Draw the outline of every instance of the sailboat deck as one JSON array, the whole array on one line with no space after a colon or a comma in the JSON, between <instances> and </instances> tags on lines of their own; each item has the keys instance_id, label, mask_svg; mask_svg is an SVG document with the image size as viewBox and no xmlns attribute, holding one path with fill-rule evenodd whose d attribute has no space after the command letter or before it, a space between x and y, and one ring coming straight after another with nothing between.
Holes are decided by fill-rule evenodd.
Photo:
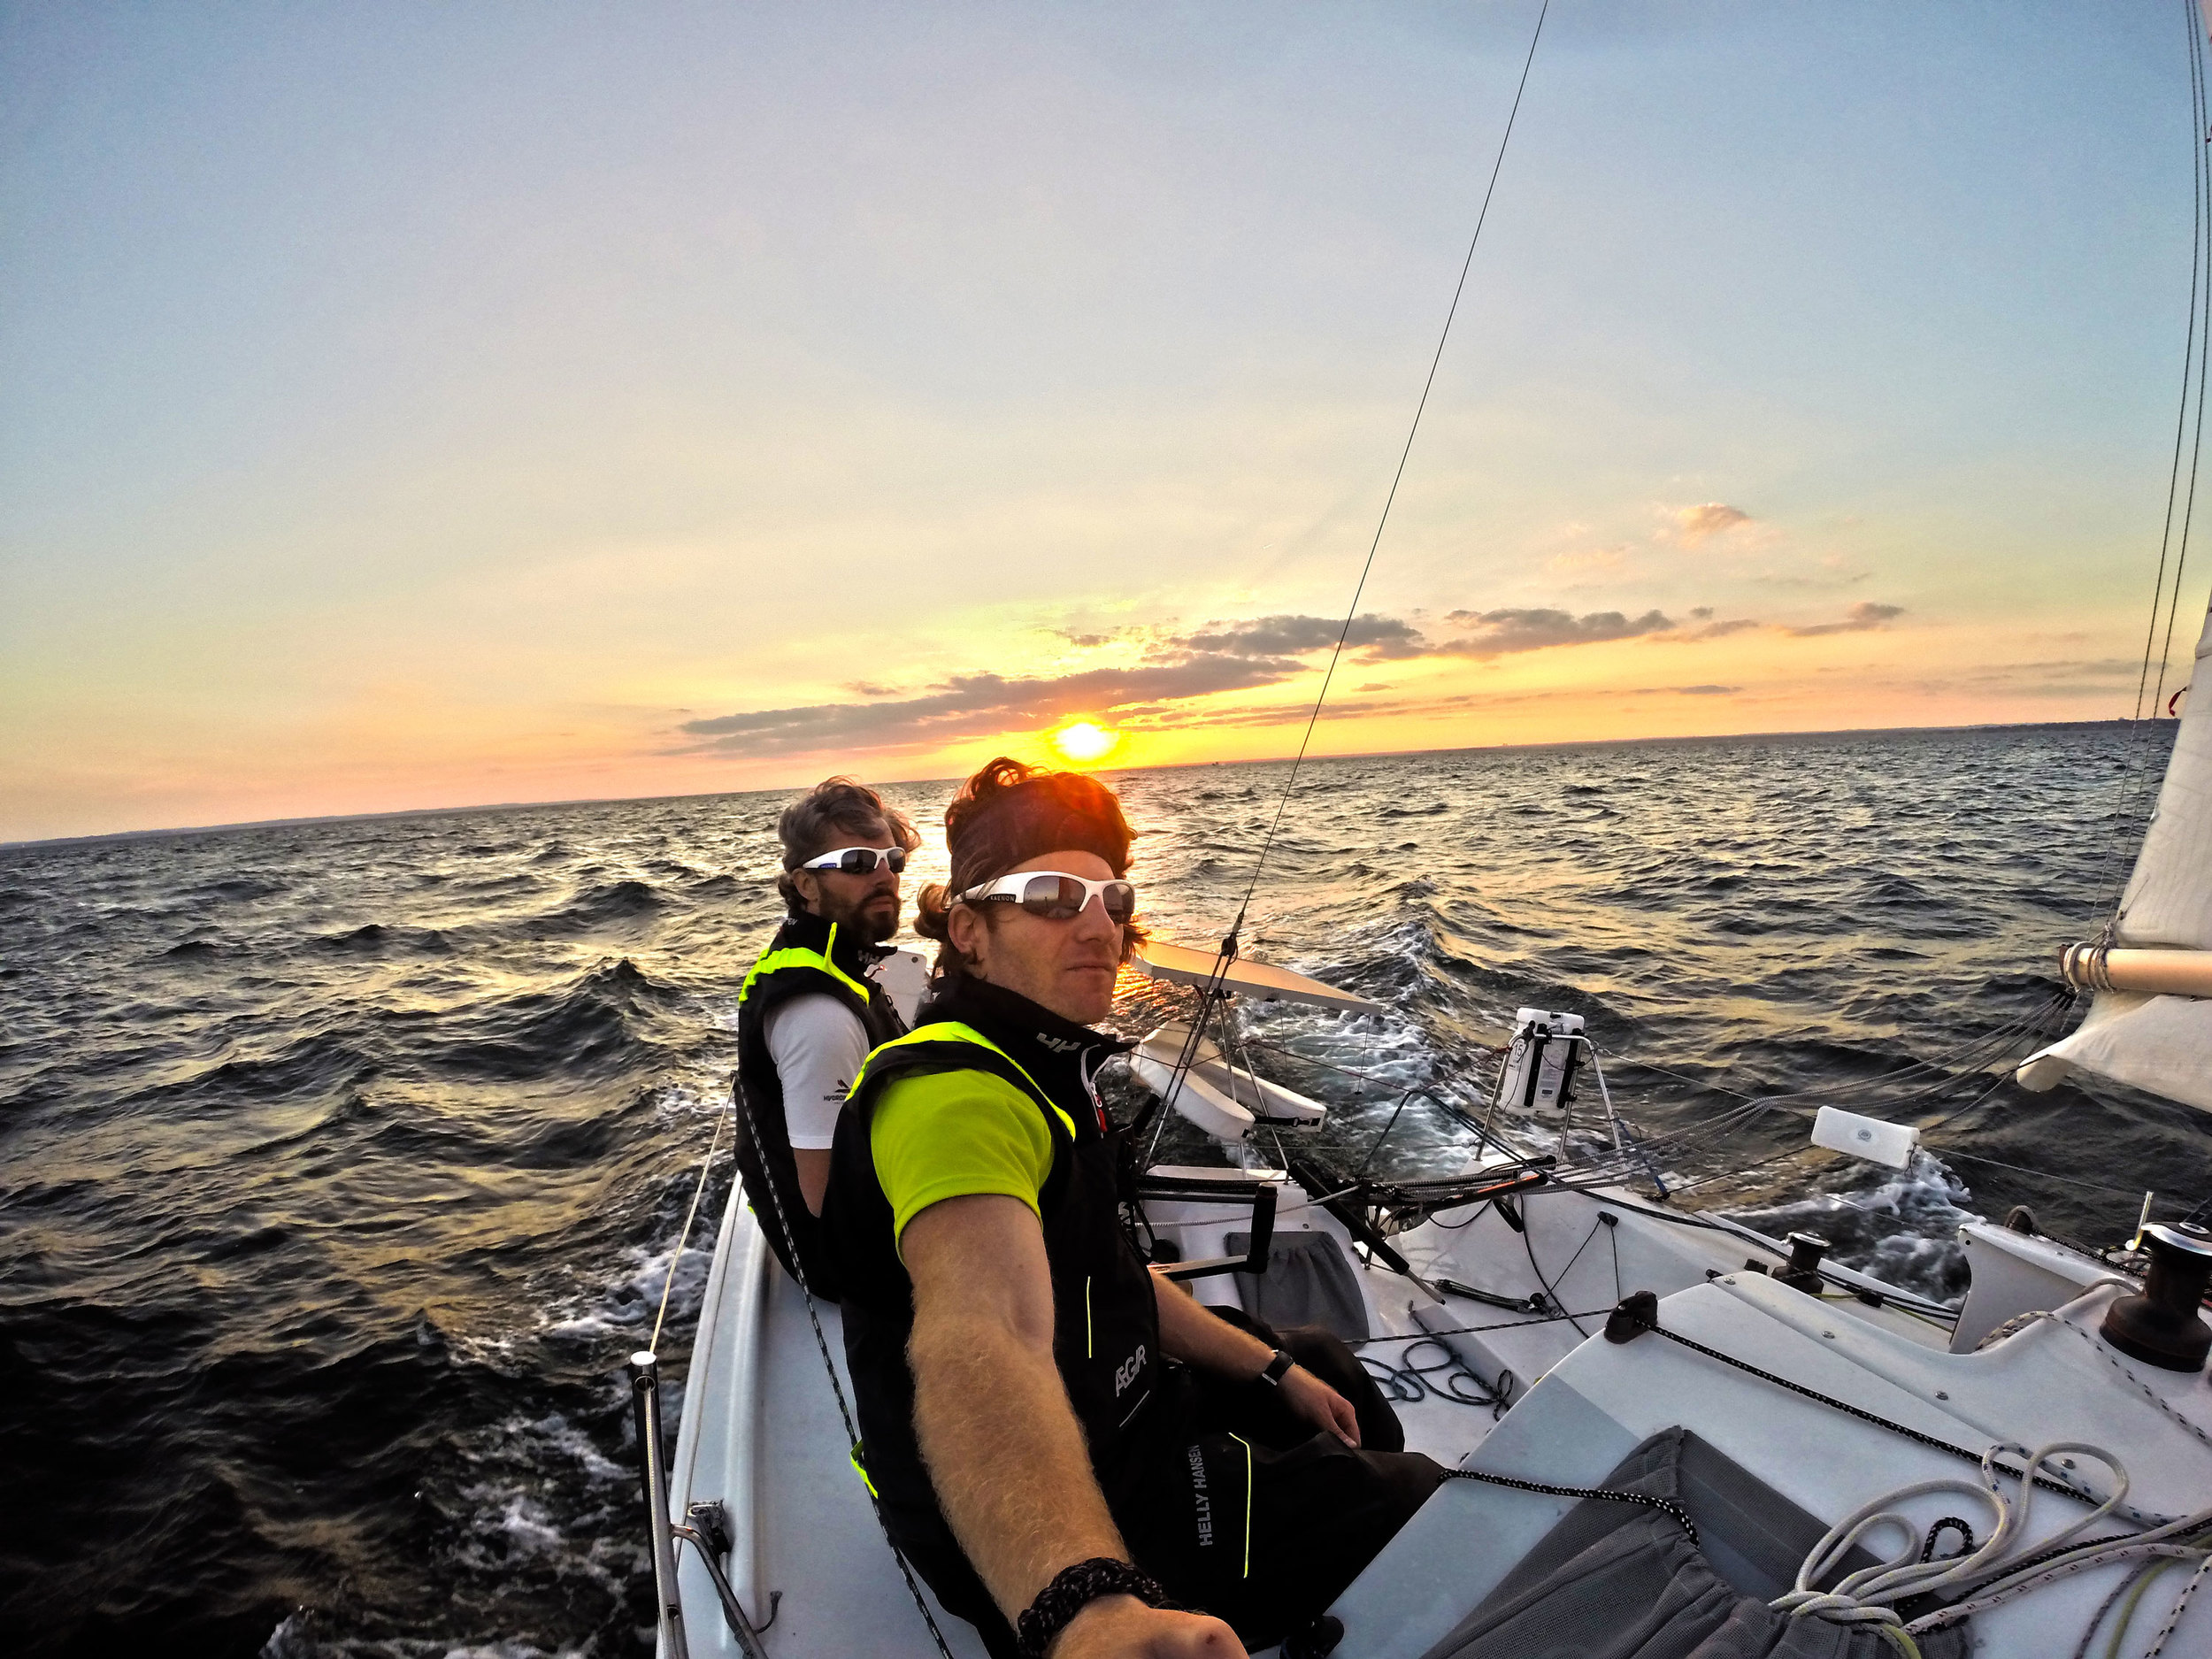
<instances>
[{"instance_id":1,"label":"sailboat deck","mask_svg":"<svg viewBox=\"0 0 2212 1659\"><path fill-rule=\"evenodd\" d=\"M2112 1447L2128 1464L2135 1502L2170 1514L2200 1505L2212 1487L2212 1443L2198 1432L2212 1417L2204 1378L2149 1371L2115 1389L2112 1357L2089 1337L2114 1289L2101 1286L1979 1353L1950 1354L1926 1320L1851 1297L1812 1297L1759 1273L1720 1271L1747 1253L1733 1235L1659 1219L1626 1197L1560 1192L1520 1205L1521 1233L1492 1210L1425 1224L1394 1240L1418 1271L1516 1297L1545 1285L1575 1312L1602 1310L1621 1289L1662 1288L1661 1325L1753 1364L1962 1448L2078 1439ZM1701 1433L1777 1493L1826 1522L1914 1479L1973 1477L1971 1466L1651 1334L1623 1345L1583 1338L1572 1324L1453 1298L1439 1304L1403 1277L1361 1261L1334 1218L1286 1187L1279 1233L1326 1232L1352 1260L1372 1336L1362 1351L1395 1370L1432 1333L1484 1386L1513 1371L1509 1413L1427 1394L1398 1402L1409 1446L1445 1462L1566 1485L1595 1484L1646 1435L1678 1425ZM735 1202L726 1218L701 1326L713 1340L695 1356L672 1486L678 1500L723 1499L737 1539L729 1567L740 1597L759 1620L780 1592L764 1646L771 1655L930 1653L932 1646L869 1508L797 1287L773 1264L749 1213ZM1443 1488L1341 1599L1346 1657L1419 1655L1452 1629L1573 1502L1455 1481ZM2054 1653L2051 1632L2077 1635L2124 1568L2090 1571L1979 1617L1984 1651ZM1249 1213L1231 1203L1174 1201L1148 1205L1154 1223L1187 1257L1224 1253ZM736 1655L703 1570L687 1554L681 1571L692 1652ZM2039 1494L2028 1530L2039 1538L2083 1512L2068 1499ZM1919 1525L1973 1509L1970 1497L1939 1494L1903 1506ZM972 1628L932 1606L953 1652L969 1659L983 1651ZM1202 1300L1236 1302L1248 1279L1229 1273L1194 1282ZM818 1309L832 1359L843 1375L838 1311Z\"/></svg>"}]
</instances>

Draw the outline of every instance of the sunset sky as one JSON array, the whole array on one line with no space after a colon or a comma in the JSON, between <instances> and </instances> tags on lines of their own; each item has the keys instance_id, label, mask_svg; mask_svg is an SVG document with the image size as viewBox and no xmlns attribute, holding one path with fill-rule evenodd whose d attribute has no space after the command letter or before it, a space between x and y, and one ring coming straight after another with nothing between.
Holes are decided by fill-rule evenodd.
<instances>
[{"instance_id":1,"label":"sunset sky","mask_svg":"<svg viewBox=\"0 0 2212 1659\"><path fill-rule=\"evenodd\" d=\"M1410 5L0 5L0 840L463 803L764 788L846 771L880 780L942 777L1085 721L1113 765L1286 755L1295 746L1399 457L1536 19L1536 0ZM1831 6L1563 0L1552 10L1455 330L1314 748L1333 753L1650 735L2109 718L2131 712L2172 450L2190 280L2191 142L2184 7L2174 3ZM2183 610L2201 615L2212 558L2193 561Z\"/></svg>"}]
</instances>

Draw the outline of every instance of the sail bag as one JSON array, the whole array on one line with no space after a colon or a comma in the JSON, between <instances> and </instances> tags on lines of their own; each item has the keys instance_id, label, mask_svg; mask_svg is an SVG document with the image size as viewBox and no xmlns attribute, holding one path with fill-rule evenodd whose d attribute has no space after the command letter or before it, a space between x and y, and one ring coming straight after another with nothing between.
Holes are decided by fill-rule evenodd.
<instances>
[{"instance_id":1,"label":"sail bag","mask_svg":"<svg viewBox=\"0 0 2212 1659\"><path fill-rule=\"evenodd\" d=\"M1631 1452L1601 1485L1677 1499L1698 1525L1699 1543L1663 1512L1610 1500L1586 1499L1567 1515L1425 1659L1897 1659L1899 1649L1876 1629L1776 1612L1766 1602L1791 1589L1800 1564L1823 1540L1824 1525L1682 1427L1655 1433ZM1919 1637L1923 1659L1963 1659L1970 1648L1965 1623ZM1874 1564L1863 1550L1855 1550L1842 1570Z\"/></svg>"}]
</instances>

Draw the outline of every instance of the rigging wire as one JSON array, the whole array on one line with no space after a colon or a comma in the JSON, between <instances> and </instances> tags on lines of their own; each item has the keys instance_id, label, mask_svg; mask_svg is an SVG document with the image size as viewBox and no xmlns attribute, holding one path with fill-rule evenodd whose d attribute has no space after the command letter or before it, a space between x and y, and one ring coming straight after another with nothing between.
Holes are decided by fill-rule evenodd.
<instances>
[{"instance_id":1,"label":"rigging wire","mask_svg":"<svg viewBox=\"0 0 2212 1659\"><path fill-rule=\"evenodd\" d=\"M2195 0L2180 0L2190 49L2193 211L2191 290L2181 391L2159 559L2139 681L2103 883L2103 935L2108 941L2116 934L2126 883L2123 864L2152 750L2180 599L2201 448L2207 357L2212 355L2212 155L2208 155L2208 96L2204 31ZM2190 425L2193 367L2195 373L2195 447L2190 457L2190 486L2185 497L2180 489L2184 434ZM2145 691L2149 683L2162 606L2167 612L2155 691L2149 703L2149 726L2145 725ZM2174 539L2174 508L2177 498L2184 503L2178 545ZM2176 557L2171 588L2166 583L2169 552Z\"/></svg>"},{"instance_id":2,"label":"rigging wire","mask_svg":"<svg viewBox=\"0 0 2212 1659\"><path fill-rule=\"evenodd\" d=\"M1543 0L1463 265L1402 452L1360 575L1288 776L1233 921L1199 991L1191 1028L1159 1098L1161 1123L1164 1126L1165 1102L1177 1095L1197 1059L1208 1019L1218 1016L1227 1036L1225 984L1252 898L1269 857L1353 624L1431 393L1493 198L1548 10L1549 0ZM1148 1160L1156 1152L1160 1133L1156 1128L1146 1156Z\"/></svg>"},{"instance_id":3,"label":"rigging wire","mask_svg":"<svg viewBox=\"0 0 2212 1659\"><path fill-rule=\"evenodd\" d=\"M1465 257L1399 460L1359 578L1283 792L1229 935L1233 940L1239 933L1275 839L1350 631L1417 433L1464 289L1497 183L1548 10L1549 0L1543 1Z\"/></svg>"},{"instance_id":4,"label":"rigging wire","mask_svg":"<svg viewBox=\"0 0 2212 1659\"><path fill-rule=\"evenodd\" d=\"M659 1304L648 1348L657 1353L661 1334L676 1276L718 1149L724 1122L728 1114L717 1112L713 1132L676 1245L669 1263Z\"/></svg>"},{"instance_id":5,"label":"rigging wire","mask_svg":"<svg viewBox=\"0 0 2212 1659\"><path fill-rule=\"evenodd\" d=\"M2212 360L2212 351L2203 349L2212 343L2212 280L2200 284L2202 293L2196 406L2189 486L2186 496L2156 687L2152 703L2154 714L2162 704L2188 551L2201 457L2208 362ZM2205 38L2194 0L2185 0L2192 22L2191 33L2195 135L2201 203L2208 218L2212 218L2212 156L2207 155L2208 107L2204 58Z\"/></svg>"},{"instance_id":6,"label":"rigging wire","mask_svg":"<svg viewBox=\"0 0 2212 1659\"><path fill-rule=\"evenodd\" d=\"M2178 490L2183 442L2190 401L2190 376L2197 345L2197 320L2203 273L2205 202L2203 180L2204 148L2200 139L2193 143L2193 218L2191 287L2181 390L2151 616L2147 633L2133 718L2140 720L2149 682L2152 643L2156 633L2157 614L2162 600ZM2185 21L2191 41L2192 129L2200 135L2202 91L2195 43L2195 25L2185 15L2195 8L2198 0L2182 0Z\"/></svg>"}]
</instances>

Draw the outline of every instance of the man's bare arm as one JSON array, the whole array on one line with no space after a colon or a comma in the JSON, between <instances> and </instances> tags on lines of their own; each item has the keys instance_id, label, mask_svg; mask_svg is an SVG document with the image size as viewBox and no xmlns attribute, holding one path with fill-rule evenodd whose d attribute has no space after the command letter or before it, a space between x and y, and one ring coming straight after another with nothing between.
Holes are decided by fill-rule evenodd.
<instances>
[{"instance_id":1,"label":"man's bare arm","mask_svg":"<svg viewBox=\"0 0 2212 1659\"><path fill-rule=\"evenodd\" d=\"M1093 1475L1083 1436L1053 1359L1053 1296L1042 1238L1034 1213L1014 1197L980 1194L945 1200L915 1215L903 1232L900 1248L914 1289L915 1321L908 1354L915 1381L918 1439L943 1510L968 1559L1010 1623L1063 1569L1094 1556L1130 1558ZM1152 1610L1129 1596L1096 1600L1069 1624L1052 1649L1053 1659L1110 1655L1239 1659L1244 1651L1226 1625L1202 1616Z\"/></svg>"},{"instance_id":2,"label":"man's bare arm","mask_svg":"<svg viewBox=\"0 0 2212 1659\"><path fill-rule=\"evenodd\" d=\"M810 1213L818 1217L821 1212L831 1173L833 1153L829 1149L794 1148L793 1155L801 1195Z\"/></svg>"}]
</instances>

